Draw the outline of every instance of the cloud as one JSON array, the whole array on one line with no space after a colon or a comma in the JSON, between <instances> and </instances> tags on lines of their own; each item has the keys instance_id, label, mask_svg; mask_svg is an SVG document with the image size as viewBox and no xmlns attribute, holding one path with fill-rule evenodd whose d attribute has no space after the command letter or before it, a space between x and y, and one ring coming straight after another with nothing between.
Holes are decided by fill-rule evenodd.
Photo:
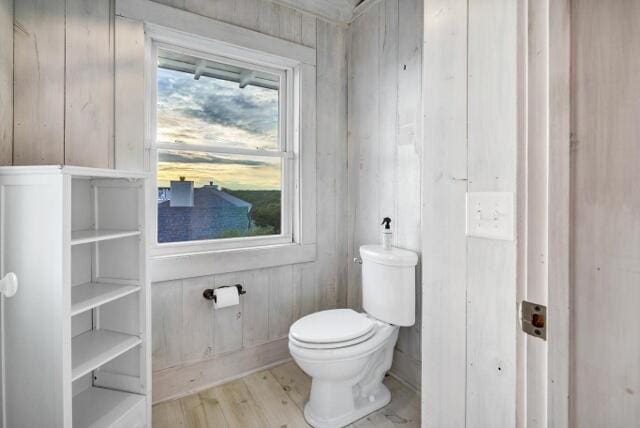
<instances>
[{"instance_id":1,"label":"cloud","mask_svg":"<svg viewBox=\"0 0 640 428\"><path fill-rule=\"evenodd\" d=\"M158 98L159 116L194 118L205 123L243 130L261 137L266 140L273 140L277 135L279 110L278 91L252 86L240 89L237 83L203 77L196 81L191 74L170 70L158 69Z\"/></svg>"},{"instance_id":2,"label":"cloud","mask_svg":"<svg viewBox=\"0 0 640 428\"><path fill-rule=\"evenodd\" d=\"M251 165L250 162L240 163L180 162L169 162L161 159L158 163L158 186L168 186L171 181L183 176L190 181L194 181L197 188L212 181L227 188L236 189L281 189L281 158L270 158L261 165ZM171 158L175 161L180 158Z\"/></svg>"},{"instance_id":3,"label":"cloud","mask_svg":"<svg viewBox=\"0 0 640 428\"><path fill-rule=\"evenodd\" d=\"M237 84L203 77L196 82L191 74L158 69L158 114L157 137L159 142L168 143L179 141L195 145L214 145L238 148L262 149L276 149L278 142L278 92L250 86L240 90ZM207 184L211 181L231 189L281 189L281 159L268 157L256 158L219 155L203 152L159 151L158 185L165 186L182 176L194 181L196 186Z\"/></svg>"},{"instance_id":4,"label":"cloud","mask_svg":"<svg viewBox=\"0 0 640 428\"><path fill-rule=\"evenodd\" d=\"M225 158L206 153L180 152L170 152L160 151L158 157L160 162L172 163L195 164L223 164L232 165L255 166L270 166L270 163L249 159L229 158Z\"/></svg>"}]
</instances>

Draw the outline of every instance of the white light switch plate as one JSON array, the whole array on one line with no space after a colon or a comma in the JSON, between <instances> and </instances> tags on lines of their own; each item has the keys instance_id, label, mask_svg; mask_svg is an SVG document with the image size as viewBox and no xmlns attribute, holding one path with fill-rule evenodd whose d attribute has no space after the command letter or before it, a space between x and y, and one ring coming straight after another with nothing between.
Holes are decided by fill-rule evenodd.
<instances>
[{"instance_id":1,"label":"white light switch plate","mask_svg":"<svg viewBox=\"0 0 640 428\"><path fill-rule=\"evenodd\" d=\"M514 240L514 194L511 192L468 192L466 196L466 232L467 236L503 240Z\"/></svg>"}]
</instances>

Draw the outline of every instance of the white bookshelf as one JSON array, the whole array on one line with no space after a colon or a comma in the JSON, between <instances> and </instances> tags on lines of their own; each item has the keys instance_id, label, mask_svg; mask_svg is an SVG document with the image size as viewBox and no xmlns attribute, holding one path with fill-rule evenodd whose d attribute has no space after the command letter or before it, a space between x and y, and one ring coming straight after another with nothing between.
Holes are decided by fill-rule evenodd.
<instances>
[{"instance_id":1,"label":"white bookshelf","mask_svg":"<svg viewBox=\"0 0 640 428\"><path fill-rule=\"evenodd\" d=\"M141 290L141 285L125 285L119 284L97 283L90 282L72 287L71 296L71 317L98 307L105 304Z\"/></svg>"},{"instance_id":2,"label":"white bookshelf","mask_svg":"<svg viewBox=\"0 0 640 428\"><path fill-rule=\"evenodd\" d=\"M123 238L140 235L142 231L136 230L129 231L125 230L108 230L104 229L100 230L93 230L88 230L72 231L71 245L76 245Z\"/></svg>"},{"instance_id":3,"label":"white bookshelf","mask_svg":"<svg viewBox=\"0 0 640 428\"><path fill-rule=\"evenodd\" d=\"M141 340L138 336L120 333L103 329L97 330L89 330L73 338L72 343L72 381L78 380L83 376L90 373L136 346L140 344Z\"/></svg>"},{"instance_id":4,"label":"white bookshelf","mask_svg":"<svg viewBox=\"0 0 640 428\"><path fill-rule=\"evenodd\" d=\"M112 170L53 166L36 167L1 167L0 173L0 273L15 271L20 281L20 293L5 302L5 340L6 426L25 427L45 426L66 428L105 427L146 427L150 418L150 293L146 263L146 231L145 192L147 184L147 174Z\"/></svg>"},{"instance_id":5,"label":"white bookshelf","mask_svg":"<svg viewBox=\"0 0 640 428\"><path fill-rule=\"evenodd\" d=\"M73 416L74 426L97 428L106 427L114 427L131 428L144 427L146 423L130 424L130 421L140 421L145 418L146 410L145 400L144 396L101 388L90 387L85 390L73 398Z\"/></svg>"}]
</instances>

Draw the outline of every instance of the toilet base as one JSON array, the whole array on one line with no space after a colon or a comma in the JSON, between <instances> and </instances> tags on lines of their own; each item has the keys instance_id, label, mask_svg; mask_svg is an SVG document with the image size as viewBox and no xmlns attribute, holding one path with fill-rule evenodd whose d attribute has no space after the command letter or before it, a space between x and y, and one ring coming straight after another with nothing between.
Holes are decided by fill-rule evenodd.
<instances>
[{"instance_id":1,"label":"toilet base","mask_svg":"<svg viewBox=\"0 0 640 428\"><path fill-rule=\"evenodd\" d=\"M374 393L366 397L360 397L355 400L354 407L349 412L330 419L320 417L314 413L310 406L309 402L305 405L304 412L304 416L307 422L315 428L338 428L346 426L374 412L387 405L391 400L391 393L385 385L380 384L378 390Z\"/></svg>"}]
</instances>

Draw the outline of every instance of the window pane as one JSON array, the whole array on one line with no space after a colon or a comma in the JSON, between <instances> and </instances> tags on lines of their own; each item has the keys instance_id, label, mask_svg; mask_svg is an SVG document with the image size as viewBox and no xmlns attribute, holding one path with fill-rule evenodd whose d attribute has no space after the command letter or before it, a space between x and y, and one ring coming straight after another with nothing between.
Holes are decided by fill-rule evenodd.
<instances>
[{"instance_id":1,"label":"window pane","mask_svg":"<svg viewBox=\"0 0 640 428\"><path fill-rule=\"evenodd\" d=\"M282 158L214 154L202 152L168 151L162 149L158 154L158 243L231 238L262 235L279 235L281 231Z\"/></svg>"},{"instance_id":2,"label":"window pane","mask_svg":"<svg viewBox=\"0 0 640 428\"><path fill-rule=\"evenodd\" d=\"M170 144L178 142L199 145L212 145L232 148L278 150L279 112L279 89L280 81L278 75L202 59L162 49L158 53L157 88L157 142Z\"/></svg>"}]
</instances>

